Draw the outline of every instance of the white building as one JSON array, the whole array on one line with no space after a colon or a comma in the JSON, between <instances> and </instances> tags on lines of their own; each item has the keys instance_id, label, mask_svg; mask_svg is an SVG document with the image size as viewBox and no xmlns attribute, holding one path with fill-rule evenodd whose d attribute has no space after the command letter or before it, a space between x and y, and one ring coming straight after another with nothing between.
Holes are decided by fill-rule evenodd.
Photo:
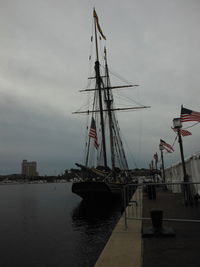
<instances>
[{"instance_id":1,"label":"white building","mask_svg":"<svg viewBox=\"0 0 200 267\"><path fill-rule=\"evenodd\" d=\"M37 163L35 161L29 162L27 160L23 160L22 163L22 172L21 170L22 175L29 176L29 177L32 176L30 177L38 176L37 167Z\"/></svg>"}]
</instances>

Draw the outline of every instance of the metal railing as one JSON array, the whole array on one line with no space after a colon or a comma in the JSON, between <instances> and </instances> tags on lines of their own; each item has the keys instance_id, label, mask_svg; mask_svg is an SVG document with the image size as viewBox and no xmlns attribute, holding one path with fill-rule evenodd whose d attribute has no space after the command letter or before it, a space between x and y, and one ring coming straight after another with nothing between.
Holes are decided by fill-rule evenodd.
<instances>
[{"instance_id":1,"label":"metal railing","mask_svg":"<svg viewBox=\"0 0 200 267\"><path fill-rule=\"evenodd\" d=\"M185 222L200 223L200 205L198 205L200 198L199 191L200 193L200 182L177 182L173 183L151 183L133 184L129 184L125 185L123 190L124 194L124 221L125 229L127 229L129 220L151 220L152 218L144 215L148 213L150 214L151 209L155 208L164 210L165 216L162 221ZM173 207L166 207L166 201L170 205L180 205L180 213L179 210L173 218L169 209L173 209ZM148 203L149 211L144 214L143 209L143 204L144 198ZM186 208L188 211L191 207L192 211L183 216ZM148 208L145 208L146 211Z\"/></svg>"}]
</instances>

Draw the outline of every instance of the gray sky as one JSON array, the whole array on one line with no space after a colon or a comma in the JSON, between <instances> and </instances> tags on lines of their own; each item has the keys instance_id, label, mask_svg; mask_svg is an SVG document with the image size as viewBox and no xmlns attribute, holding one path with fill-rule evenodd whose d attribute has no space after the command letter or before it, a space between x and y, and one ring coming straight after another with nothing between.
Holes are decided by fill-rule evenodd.
<instances>
[{"instance_id":1,"label":"gray sky","mask_svg":"<svg viewBox=\"0 0 200 267\"><path fill-rule=\"evenodd\" d=\"M86 87L89 64L88 60L92 25L92 10L95 5L103 31L107 38L106 44L108 51L109 64L113 70L131 82L141 84L139 88L126 89L125 95L146 105L150 105L151 109L119 115L123 135L126 141L125 146L128 155L130 167L134 167L133 158L138 167L147 167L158 147L160 138L171 144L176 136L171 129L173 117L179 117L181 104L190 109L200 111L199 95L200 73L200 55L199 51L200 43L199 29L200 21L200 1L196 0L127 0L123 1L115 0L100 1L84 0L0 0L0 135L0 174L11 173L19 173L22 159L38 161L38 170L40 174L60 174L64 169L74 167L74 162L82 162L85 133L85 117L71 114L85 103L85 95L77 91ZM191 129L192 135L183 139L185 156L200 151L199 135L200 131L200 124ZM176 144L174 153L165 155L165 166L180 160L178 144Z\"/></svg>"}]
</instances>

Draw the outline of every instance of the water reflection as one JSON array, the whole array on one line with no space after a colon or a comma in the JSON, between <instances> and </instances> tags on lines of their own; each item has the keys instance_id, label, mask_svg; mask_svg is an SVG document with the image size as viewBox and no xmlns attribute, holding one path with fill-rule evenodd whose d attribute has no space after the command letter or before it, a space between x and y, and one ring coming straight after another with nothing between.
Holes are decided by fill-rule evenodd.
<instances>
[{"instance_id":1,"label":"water reflection","mask_svg":"<svg viewBox=\"0 0 200 267\"><path fill-rule=\"evenodd\" d=\"M71 192L71 183L65 184L32 184L0 186L0 212L1 216L0 225L0 266L7 267L37 267L41 266L62 267L70 266L71 267L93 267L107 241L117 220L121 214L121 203L108 203L102 205L83 202L81 199Z\"/></svg>"},{"instance_id":2,"label":"water reflection","mask_svg":"<svg viewBox=\"0 0 200 267\"><path fill-rule=\"evenodd\" d=\"M122 201L118 200L117 200L114 202L104 202L100 203L84 201L82 200L73 210L72 215L74 224L75 223L80 220L84 220L88 222L93 222L93 220L98 221L98 220L103 221L107 219L112 218L114 214L112 213L118 213L122 211Z\"/></svg>"},{"instance_id":3,"label":"water reflection","mask_svg":"<svg viewBox=\"0 0 200 267\"><path fill-rule=\"evenodd\" d=\"M76 243L76 249L77 253L81 255L81 261L79 262L79 266L94 266L94 265L106 243L109 238L112 231L115 225L121 214L122 208L122 202L120 201L115 202L99 203L91 203L82 201L72 210L72 227L74 231L80 233L80 234Z\"/></svg>"}]
</instances>

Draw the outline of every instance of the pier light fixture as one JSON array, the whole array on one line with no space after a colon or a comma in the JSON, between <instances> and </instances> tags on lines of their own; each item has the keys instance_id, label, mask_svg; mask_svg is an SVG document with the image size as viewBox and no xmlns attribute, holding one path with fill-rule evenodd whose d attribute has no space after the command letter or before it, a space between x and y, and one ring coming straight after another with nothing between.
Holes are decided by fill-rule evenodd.
<instances>
[{"instance_id":1,"label":"pier light fixture","mask_svg":"<svg viewBox=\"0 0 200 267\"><path fill-rule=\"evenodd\" d=\"M182 126L181 119L179 118L174 118L173 121L173 125L175 129L179 129L183 127Z\"/></svg>"}]
</instances>

